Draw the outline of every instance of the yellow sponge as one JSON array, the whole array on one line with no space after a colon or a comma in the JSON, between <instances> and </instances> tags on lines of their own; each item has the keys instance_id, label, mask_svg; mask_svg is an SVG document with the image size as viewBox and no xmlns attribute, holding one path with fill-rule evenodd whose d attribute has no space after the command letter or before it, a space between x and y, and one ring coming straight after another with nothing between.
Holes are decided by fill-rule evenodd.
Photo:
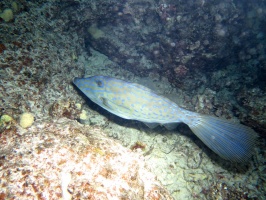
<instances>
[{"instance_id":1,"label":"yellow sponge","mask_svg":"<svg viewBox=\"0 0 266 200\"><path fill-rule=\"evenodd\" d=\"M11 21L14 17L12 9L7 8L7 9L4 10L3 13L0 14L0 17L6 22L7 22Z\"/></svg>"},{"instance_id":2,"label":"yellow sponge","mask_svg":"<svg viewBox=\"0 0 266 200\"><path fill-rule=\"evenodd\" d=\"M34 120L34 115L31 113L23 113L20 117L20 119L19 123L22 128L27 128L31 126L33 124Z\"/></svg>"}]
</instances>

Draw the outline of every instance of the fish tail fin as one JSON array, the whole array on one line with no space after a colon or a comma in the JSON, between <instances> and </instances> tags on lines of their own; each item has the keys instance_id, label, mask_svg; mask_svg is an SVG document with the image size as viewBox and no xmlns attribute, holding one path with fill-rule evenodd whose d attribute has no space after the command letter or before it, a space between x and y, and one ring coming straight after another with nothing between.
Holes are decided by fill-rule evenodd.
<instances>
[{"instance_id":1,"label":"fish tail fin","mask_svg":"<svg viewBox=\"0 0 266 200\"><path fill-rule=\"evenodd\" d=\"M246 162L252 156L255 144L258 136L252 129L246 126L239 124L226 120L215 117L197 114L195 122L189 122L187 123L191 130L212 150L220 156L225 159L234 162Z\"/></svg>"}]
</instances>

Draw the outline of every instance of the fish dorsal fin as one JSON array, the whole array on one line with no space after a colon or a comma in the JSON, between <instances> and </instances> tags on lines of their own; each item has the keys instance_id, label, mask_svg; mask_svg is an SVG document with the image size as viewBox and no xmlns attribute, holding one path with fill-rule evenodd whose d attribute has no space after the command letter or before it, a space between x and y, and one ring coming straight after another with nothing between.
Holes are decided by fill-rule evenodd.
<instances>
[{"instance_id":1,"label":"fish dorsal fin","mask_svg":"<svg viewBox=\"0 0 266 200\"><path fill-rule=\"evenodd\" d=\"M135 83L130 83L134 86L132 87L135 87L142 90L147 93L152 93L153 95L156 94L156 95L164 98L165 99L167 99L164 95L155 90L156 89L153 90L145 86Z\"/></svg>"},{"instance_id":2,"label":"fish dorsal fin","mask_svg":"<svg viewBox=\"0 0 266 200\"><path fill-rule=\"evenodd\" d=\"M144 86L137 83L131 83L131 85L137 88L139 88L147 92L156 93L156 92L152 90L147 87Z\"/></svg>"}]
</instances>

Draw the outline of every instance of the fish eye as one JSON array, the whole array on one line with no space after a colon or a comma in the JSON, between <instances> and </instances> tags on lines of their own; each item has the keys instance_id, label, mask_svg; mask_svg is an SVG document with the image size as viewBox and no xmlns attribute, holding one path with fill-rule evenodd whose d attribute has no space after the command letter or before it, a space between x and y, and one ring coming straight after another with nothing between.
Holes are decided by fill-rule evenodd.
<instances>
[{"instance_id":1,"label":"fish eye","mask_svg":"<svg viewBox=\"0 0 266 200\"><path fill-rule=\"evenodd\" d=\"M99 80L97 80L96 82L98 86L99 87L103 87L103 82Z\"/></svg>"}]
</instances>

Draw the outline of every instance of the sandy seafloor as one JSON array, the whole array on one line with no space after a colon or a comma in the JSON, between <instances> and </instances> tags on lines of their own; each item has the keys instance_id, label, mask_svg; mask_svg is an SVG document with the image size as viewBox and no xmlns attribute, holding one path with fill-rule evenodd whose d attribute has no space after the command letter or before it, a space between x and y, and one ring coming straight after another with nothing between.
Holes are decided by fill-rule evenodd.
<instances>
[{"instance_id":1,"label":"sandy seafloor","mask_svg":"<svg viewBox=\"0 0 266 200\"><path fill-rule=\"evenodd\" d=\"M92 76L101 74L115 77L145 85L176 102L181 106L186 107L184 100L184 91L172 87L167 79L154 76L142 78L136 76L131 72L125 70L100 52L91 48L91 55L86 54L83 41L75 31L65 28L66 21L57 18L48 20L45 11L51 9L51 4L24 2L19 11L14 14L14 20L7 23L1 20L0 43L6 47L0 55L0 78L1 115L9 115L14 120L7 122L1 122L0 137L0 199L138 199L266 199L266 175L264 139L260 138L253 157L248 164L243 165L231 163L220 158L208 149L185 125L181 125L172 132L160 127L154 130L149 129L142 123L119 118L105 111L88 100L73 86L72 81L74 77ZM28 111L34 115L34 121L33 125L25 129L19 126L20 115Z\"/></svg>"}]
</instances>

